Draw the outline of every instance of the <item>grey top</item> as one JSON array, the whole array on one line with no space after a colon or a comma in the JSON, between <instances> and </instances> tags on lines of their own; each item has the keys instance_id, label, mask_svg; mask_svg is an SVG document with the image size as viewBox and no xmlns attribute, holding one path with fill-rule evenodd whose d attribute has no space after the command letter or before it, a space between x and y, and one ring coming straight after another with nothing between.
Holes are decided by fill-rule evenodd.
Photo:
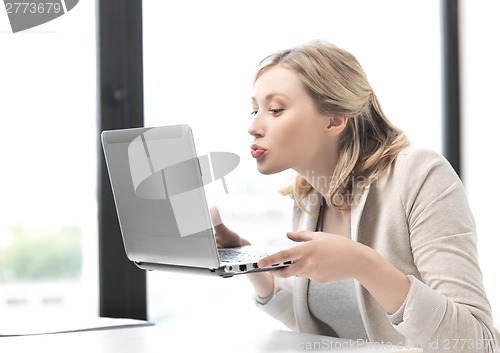
<instances>
[{"instance_id":1,"label":"grey top","mask_svg":"<svg viewBox=\"0 0 500 353\"><path fill-rule=\"evenodd\" d=\"M327 283L317 283L313 281L309 281L308 294L307 292L309 312L313 316L328 328L332 330L331 335L339 338L360 339L368 340L368 336L364 327L356 295L355 288L354 279L341 280ZM320 210L316 227L317 231L323 231L324 200L321 200ZM347 237L351 238L351 229Z\"/></svg>"},{"instance_id":2,"label":"grey top","mask_svg":"<svg viewBox=\"0 0 500 353\"><path fill-rule=\"evenodd\" d=\"M310 313L318 320L332 329L331 335L339 338L360 339L368 340L368 336L364 327L357 300L354 281L353 279L346 279L346 280L324 283L317 283L310 280L308 291L308 302Z\"/></svg>"}]
</instances>

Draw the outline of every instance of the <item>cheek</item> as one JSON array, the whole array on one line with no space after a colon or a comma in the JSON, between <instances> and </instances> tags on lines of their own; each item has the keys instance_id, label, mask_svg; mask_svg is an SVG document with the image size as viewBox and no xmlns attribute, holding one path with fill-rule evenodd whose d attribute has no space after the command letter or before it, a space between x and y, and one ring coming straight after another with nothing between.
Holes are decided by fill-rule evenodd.
<instances>
[{"instance_id":1,"label":"cheek","mask_svg":"<svg viewBox=\"0 0 500 353\"><path fill-rule=\"evenodd\" d=\"M275 146L277 154L273 157L273 162L285 168L296 167L297 163L302 164L304 161L304 157L306 154L308 142L307 138L307 134L304 134L304 131L297 126L288 126L279 130L279 136L277 136L275 140L276 144Z\"/></svg>"},{"instance_id":2,"label":"cheek","mask_svg":"<svg viewBox=\"0 0 500 353\"><path fill-rule=\"evenodd\" d=\"M300 131L297 127L290 124L284 125L279 127L275 133L274 140L276 144L276 148L277 146L281 152L285 152L289 149L294 147L300 139Z\"/></svg>"},{"instance_id":3,"label":"cheek","mask_svg":"<svg viewBox=\"0 0 500 353\"><path fill-rule=\"evenodd\" d=\"M299 153L311 142L315 139L314 135L311 131L312 125L303 119L296 119L295 123L288 124L280 130L280 136L283 143L283 146L287 148L291 151L293 150L295 154Z\"/></svg>"}]
</instances>

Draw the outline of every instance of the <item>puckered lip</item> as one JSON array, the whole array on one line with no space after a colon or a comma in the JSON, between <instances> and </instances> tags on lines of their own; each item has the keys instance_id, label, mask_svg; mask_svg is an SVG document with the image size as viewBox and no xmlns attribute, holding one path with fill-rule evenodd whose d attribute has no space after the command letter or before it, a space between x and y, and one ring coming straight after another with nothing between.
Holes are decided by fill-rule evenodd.
<instances>
[{"instance_id":1,"label":"puckered lip","mask_svg":"<svg viewBox=\"0 0 500 353\"><path fill-rule=\"evenodd\" d=\"M251 151L250 152L253 158L258 159L259 159L264 155L267 153L267 149L263 148L263 147L256 144L253 144L249 147L251 147Z\"/></svg>"},{"instance_id":2,"label":"puckered lip","mask_svg":"<svg viewBox=\"0 0 500 353\"><path fill-rule=\"evenodd\" d=\"M255 151L257 150L266 151L267 149L263 147L256 144L253 144L250 146L251 150Z\"/></svg>"}]
</instances>

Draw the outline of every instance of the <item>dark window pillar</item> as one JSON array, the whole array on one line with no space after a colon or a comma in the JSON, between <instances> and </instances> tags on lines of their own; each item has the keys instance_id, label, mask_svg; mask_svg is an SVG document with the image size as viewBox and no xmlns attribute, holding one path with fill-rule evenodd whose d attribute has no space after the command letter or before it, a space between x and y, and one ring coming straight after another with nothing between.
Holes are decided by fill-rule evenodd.
<instances>
[{"instance_id":1,"label":"dark window pillar","mask_svg":"<svg viewBox=\"0 0 500 353\"><path fill-rule=\"evenodd\" d=\"M444 154L459 176L461 172L461 156L460 149L461 145L460 132L460 85L459 38L459 29L458 0L442 0L442 27L443 49L443 82L444 130Z\"/></svg>"},{"instance_id":2,"label":"dark window pillar","mask_svg":"<svg viewBox=\"0 0 500 353\"><path fill-rule=\"evenodd\" d=\"M106 166L100 142L100 134L102 130L116 129L143 126L143 72L142 49L142 0L98 0L98 37L98 115L98 196L99 240L99 279L100 316L142 319L147 319L146 294L146 274L127 259L124 248Z\"/></svg>"}]
</instances>

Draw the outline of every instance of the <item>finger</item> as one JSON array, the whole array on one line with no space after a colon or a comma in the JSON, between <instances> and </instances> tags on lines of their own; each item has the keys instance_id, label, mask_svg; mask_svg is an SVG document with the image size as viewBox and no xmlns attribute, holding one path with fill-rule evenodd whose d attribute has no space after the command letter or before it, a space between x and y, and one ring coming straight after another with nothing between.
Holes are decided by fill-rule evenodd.
<instances>
[{"instance_id":1,"label":"finger","mask_svg":"<svg viewBox=\"0 0 500 353\"><path fill-rule=\"evenodd\" d=\"M217 237L218 236L226 236L229 230L223 223L221 218L220 213L217 207L214 206L210 208L210 215L212 220L212 224L214 228Z\"/></svg>"},{"instance_id":2,"label":"finger","mask_svg":"<svg viewBox=\"0 0 500 353\"><path fill-rule=\"evenodd\" d=\"M313 240L315 236L315 233L306 231L300 231L298 232L289 232L287 233L287 237L291 240L297 242L303 242Z\"/></svg>"},{"instance_id":3,"label":"finger","mask_svg":"<svg viewBox=\"0 0 500 353\"><path fill-rule=\"evenodd\" d=\"M215 227L223 223L220 215L220 213L217 207L214 206L210 208L210 214L212 221L213 226Z\"/></svg>"},{"instance_id":4,"label":"finger","mask_svg":"<svg viewBox=\"0 0 500 353\"><path fill-rule=\"evenodd\" d=\"M279 269L279 270L272 271L274 276L278 277L285 278L296 276L301 277L307 277L304 264L299 261L298 261L296 262L295 262L291 265L287 267Z\"/></svg>"},{"instance_id":5,"label":"finger","mask_svg":"<svg viewBox=\"0 0 500 353\"><path fill-rule=\"evenodd\" d=\"M293 248L289 249L287 249L268 256L263 258L259 260L257 264L259 268L263 268L268 267L274 264L277 264L285 262L292 262L297 259L298 259L298 257L293 250Z\"/></svg>"}]
</instances>

